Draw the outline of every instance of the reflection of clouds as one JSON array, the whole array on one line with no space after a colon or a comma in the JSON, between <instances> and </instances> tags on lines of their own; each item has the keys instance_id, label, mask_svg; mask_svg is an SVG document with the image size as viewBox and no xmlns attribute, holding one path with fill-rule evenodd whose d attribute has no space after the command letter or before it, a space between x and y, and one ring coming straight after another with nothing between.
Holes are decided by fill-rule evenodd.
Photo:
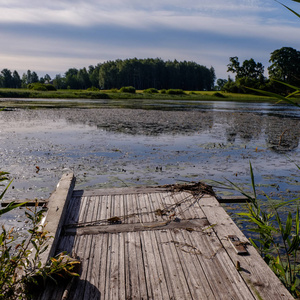
<instances>
[{"instance_id":1,"label":"reflection of clouds","mask_svg":"<svg viewBox=\"0 0 300 300\"><path fill-rule=\"evenodd\" d=\"M276 152L290 151L297 148L299 144L300 132L300 124L299 120L294 119L282 118L278 118L270 117L267 122L266 131L266 140L269 147Z\"/></svg>"}]
</instances>

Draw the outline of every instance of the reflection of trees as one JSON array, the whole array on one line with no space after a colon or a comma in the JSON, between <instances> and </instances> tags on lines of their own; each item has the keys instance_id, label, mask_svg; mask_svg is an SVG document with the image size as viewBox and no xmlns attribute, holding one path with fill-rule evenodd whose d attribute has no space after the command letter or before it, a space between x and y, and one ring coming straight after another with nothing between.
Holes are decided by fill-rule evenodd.
<instances>
[{"instance_id":1,"label":"reflection of trees","mask_svg":"<svg viewBox=\"0 0 300 300\"><path fill-rule=\"evenodd\" d=\"M68 122L73 123L81 123L93 126L109 131L130 134L156 135L165 134L189 134L206 130L212 127L213 123L213 112L187 111L172 111L150 110L142 110L138 109L134 110L124 109L90 109L88 110L81 110L75 115L71 115L67 117Z\"/></svg>"},{"instance_id":2,"label":"reflection of trees","mask_svg":"<svg viewBox=\"0 0 300 300\"><path fill-rule=\"evenodd\" d=\"M266 140L269 147L273 150L277 152L289 151L294 149L298 147L299 143L300 133L300 124L299 120L295 119L285 118L281 118L269 117L267 122L266 131Z\"/></svg>"},{"instance_id":3,"label":"reflection of trees","mask_svg":"<svg viewBox=\"0 0 300 300\"><path fill-rule=\"evenodd\" d=\"M214 137L221 138L226 135L228 143L235 143L237 138L245 142L249 142L253 139L258 139L261 134L265 133L268 146L275 151L289 151L299 146L300 132L300 124L299 119L295 119L249 113L228 112L211 110L207 111L173 111L130 109L51 109L49 110L19 110L1 113L1 121L8 126L12 123L14 128L32 127L47 126L60 121L66 122L70 124L81 124L97 128L114 133L136 134L147 135L176 134L212 133Z\"/></svg>"},{"instance_id":4,"label":"reflection of trees","mask_svg":"<svg viewBox=\"0 0 300 300\"><path fill-rule=\"evenodd\" d=\"M261 132L263 125L263 119L261 116L249 113L229 113L224 116L224 124L228 124L229 127L226 128L226 137L228 142L234 143L238 135L243 141L248 142L254 138L258 138Z\"/></svg>"}]
</instances>

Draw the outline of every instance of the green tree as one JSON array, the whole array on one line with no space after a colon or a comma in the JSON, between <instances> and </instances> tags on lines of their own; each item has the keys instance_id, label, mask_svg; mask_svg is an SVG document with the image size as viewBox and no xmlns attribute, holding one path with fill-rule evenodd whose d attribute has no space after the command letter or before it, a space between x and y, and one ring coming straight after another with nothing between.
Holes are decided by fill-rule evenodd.
<instances>
[{"instance_id":1,"label":"green tree","mask_svg":"<svg viewBox=\"0 0 300 300\"><path fill-rule=\"evenodd\" d=\"M264 67L260 62L256 63L252 57L250 60L245 60L242 65L241 70L241 77L246 77L251 79L258 80L264 77Z\"/></svg>"},{"instance_id":2,"label":"green tree","mask_svg":"<svg viewBox=\"0 0 300 300\"><path fill-rule=\"evenodd\" d=\"M237 79L245 77L257 80L264 77L264 67L260 62L256 63L254 59L252 58L248 60L245 60L241 66L237 56L234 57L230 57L230 63L226 66L228 67L227 72L231 72L236 74L236 79Z\"/></svg>"},{"instance_id":3,"label":"green tree","mask_svg":"<svg viewBox=\"0 0 300 300\"><path fill-rule=\"evenodd\" d=\"M91 82L91 86L98 88L99 88L99 73L101 65L102 64L98 64L95 66L90 65L88 69L88 73L90 82Z\"/></svg>"},{"instance_id":4,"label":"green tree","mask_svg":"<svg viewBox=\"0 0 300 300\"><path fill-rule=\"evenodd\" d=\"M14 78L12 78L13 82L13 87L16 88L21 88L22 84L22 83L21 79L17 71L15 70L13 73L12 77Z\"/></svg>"},{"instance_id":5,"label":"green tree","mask_svg":"<svg viewBox=\"0 0 300 300\"><path fill-rule=\"evenodd\" d=\"M51 79L50 75L48 74L46 74L43 78L45 83L50 83Z\"/></svg>"},{"instance_id":6,"label":"green tree","mask_svg":"<svg viewBox=\"0 0 300 300\"><path fill-rule=\"evenodd\" d=\"M65 77L62 77L61 74L56 74L55 78L53 80L53 85L54 85L56 89L63 89L67 87L66 84L66 82Z\"/></svg>"},{"instance_id":7,"label":"green tree","mask_svg":"<svg viewBox=\"0 0 300 300\"><path fill-rule=\"evenodd\" d=\"M219 78L216 83L217 83L216 90L222 90L224 86L228 81L229 80Z\"/></svg>"},{"instance_id":8,"label":"green tree","mask_svg":"<svg viewBox=\"0 0 300 300\"><path fill-rule=\"evenodd\" d=\"M67 87L73 89L77 89L81 88L79 86L78 77L77 79L78 70L75 68L71 68L65 73L65 77L66 85Z\"/></svg>"},{"instance_id":9,"label":"green tree","mask_svg":"<svg viewBox=\"0 0 300 300\"><path fill-rule=\"evenodd\" d=\"M91 84L88 72L87 72L86 68L82 68L84 69L80 69L77 74L78 87L81 89L86 89L92 86L91 85Z\"/></svg>"},{"instance_id":10,"label":"green tree","mask_svg":"<svg viewBox=\"0 0 300 300\"><path fill-rule=\"evenodd\" d=\"M29 83L34 83L39 82L39 78L36 72L33 71L31 74L31 78L29 79L31 79Z\"/></svg>"},{"instance_id":11,"label":"green tree","mask_svg":"<svg viewBox=\"0 0 300 300\"><path fill-rule=\"evenodd\" d=\"M228 67L227 72L237 73L236 74L236 76L239 77L240 71L240 63L237 56L234 56L229 58L230 62L227 66Z\"/></svg>"},{"instance_id":12,"label":"green tree","mask_svg":"<svg viewBox=\"0 0 300 300\"><path fill-rule=\"evenodd\" d=\"M269 62L272 63L268 69L270 79L275 79L286 83L295 84L300 84L300 52L290 47L283 47L280 49L278 49L272 52Z\"/></svg>"},{"instance_id":13,"label":"green tree","mask_svg":"<svg viewBox=\"0 0 300 300\"><path fill-rule=\"evenodd\" d=\"M3 69L1 72L2 82L2 86L5 88L11 88L13 85L13 79L11 71L7 69Z\"/></svg>"}]
</instances>

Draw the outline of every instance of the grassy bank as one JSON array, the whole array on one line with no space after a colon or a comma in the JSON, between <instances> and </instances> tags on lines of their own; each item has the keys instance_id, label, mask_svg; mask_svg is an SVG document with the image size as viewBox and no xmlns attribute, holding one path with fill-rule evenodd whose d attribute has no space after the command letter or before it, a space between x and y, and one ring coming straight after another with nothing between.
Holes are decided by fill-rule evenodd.
<instances>
[{"instance_id":1,"label":"grassy bank","mask_svg":"<svg viewBox=\"0 0 300 300\"><path fill-rule=\"evenodd\" d=\"M197 91L186 91L181 94L153 93L146 93L143 91L136 91L136 93L123 93L118 91L110 90L97 91L75 90L40 91L25 89L0 89L0 107L5 107L9 108L20 107L34 108L43 107L83 107L87 108L104 107L141 108L149 109L155 106L167 107L173 104L179 106L192 107L195 101L231 101L264 102L275 102L279 99L264 96L245 94L238 94L217 92ZM184 101L183 104L179 102Z\"/></svg>"}]
</instances>

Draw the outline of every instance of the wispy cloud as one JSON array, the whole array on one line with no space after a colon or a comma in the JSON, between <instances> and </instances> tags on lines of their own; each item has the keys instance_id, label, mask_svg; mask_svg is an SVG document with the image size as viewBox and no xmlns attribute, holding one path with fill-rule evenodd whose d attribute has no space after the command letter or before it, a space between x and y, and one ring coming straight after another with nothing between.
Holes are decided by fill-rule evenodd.
<instances>
[{"instance_id":1,"label":"wispy cloud","mask_svg":"<svg viewBox=\"0 0 300 300\"><path fill-rule=\"evenodd\" d=\"M70 67L81 67L111 59L131 57L159 57L166 59L193 60L205 65L215 67L218 76L226 77L226 66L229 56L238 56L245 59L251 57L266 64L271 51L283 46L297 47L294 37L299 35L299 21L292 18L290 14L273 0L230 0L226 1L218 0L154 0L150 1L130 0L88 0L84 1L78 0L45 1L35 0L0 0L0 37L1 41L0 68L33 69L37 71L64 72Z\"/></svg>"}]
</instances>

